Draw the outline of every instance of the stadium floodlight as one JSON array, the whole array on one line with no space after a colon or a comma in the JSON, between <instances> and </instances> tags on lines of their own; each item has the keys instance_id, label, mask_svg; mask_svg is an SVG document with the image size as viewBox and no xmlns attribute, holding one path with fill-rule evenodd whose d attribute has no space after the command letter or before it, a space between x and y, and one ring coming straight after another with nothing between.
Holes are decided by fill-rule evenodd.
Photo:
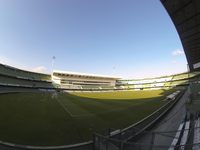
<instances>
[{"instance_id":1,"label":"stadium floodlight","mask_svg":"<svg viewBox=\"0 0 200 150\"><path fill-rule=\"evenodd\" d=\"M52 58L52 76L53 74L53 70L56 57L54 55Z\"/></svg>"}]
</instances>

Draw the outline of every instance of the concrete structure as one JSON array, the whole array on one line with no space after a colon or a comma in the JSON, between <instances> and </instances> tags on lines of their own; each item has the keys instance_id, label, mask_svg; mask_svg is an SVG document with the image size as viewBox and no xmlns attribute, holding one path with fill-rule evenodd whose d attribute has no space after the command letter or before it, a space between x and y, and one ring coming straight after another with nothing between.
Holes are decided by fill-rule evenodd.
<instances>
[{"instance_id":1,"label":"concrete structure","mask_svg":"<svg viewBox=\"0 0 200 150\"><path fill-rule=\"evenodd\" d=\"M191 71L200 70L200 1L198 0L161 0L161 1L163 5L166 9L172 20L176 28L183 46L186 56L190 70Z\"/></svg>"},{"instance_id":2,"label":"concrete structure","mask_svg":"<svg viewBox=\"0 0 200 150\"><path fill-rule=\"evenodd\" d=\"M55 70L53 71L52 80L53 82L60 85L61 87L66 88L73 88L77 89L86 88L95 88L110 87L115 86L117 80L121 78L119 77L115 77L102 75L92 74L80 73L76 72L62 71Z\"/></svg>"}]
</instances>

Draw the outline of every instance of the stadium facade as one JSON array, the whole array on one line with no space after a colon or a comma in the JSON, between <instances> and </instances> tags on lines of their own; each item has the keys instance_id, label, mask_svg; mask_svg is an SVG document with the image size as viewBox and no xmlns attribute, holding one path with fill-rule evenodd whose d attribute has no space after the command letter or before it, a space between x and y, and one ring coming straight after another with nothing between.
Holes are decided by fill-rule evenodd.
<instances>
[{"instance_id":1,"label":"stadium facade","mask_svg":"<svg viewBox=\"0 0 200 150\"><path fill-rule=\"evenodd\" d=\"M111 87L109 88L114 88L116 84L116 81L120 79L120 77L109 76L93 74L81 73L76 72L62 71L54 70L53 73L52 77L52 81L57 84L62 88L83 89L81 88L95 88L100 89L106 87L106 88Z\"/></svg>"},{"instance_id":2,"label":"stadium facade","mask_svg":"<svg viewBox=\"0 0 200 150\"><path fill-rule=\"evenodd\" d=\"M200 76L200 73L197 71L188 73L184 73L173 75L158 77L154 78L136 79L124 79L119 77L94 74L81 73L75 72L64 71L54 70L52 75L48 74L42 74L19 69L17 68L2 64L0 64L0 86L28 87L29 88L41 88L73 90L130 90L149 90L165 88L169 88L179 86L187 86L189 83L189 81L193 81Z\"/></svg>"}]
</instances>

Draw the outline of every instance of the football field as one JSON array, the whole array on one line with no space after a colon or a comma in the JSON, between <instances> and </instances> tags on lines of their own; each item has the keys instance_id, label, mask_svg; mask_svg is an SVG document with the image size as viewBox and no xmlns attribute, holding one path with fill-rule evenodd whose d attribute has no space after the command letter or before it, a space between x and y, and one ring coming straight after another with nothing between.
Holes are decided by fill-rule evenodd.
<instances>
[{"instance_id":1,"label":"football field","mask_svg":"<svg viewBox=\"0 0 200 150\"><path fill-rule=\"evenodd\" d=\"M92 135L94 132L106 134L109 128L116 129L122 129L142 119L160 107L165 103L163 100L166 96L173 92L173 90L154 90L152 91L127 91L105 92L85 92L63 93L20 93L0 94L0 140L19 144L32 145L64 145L87 141L92 139Z\"/></svg>"}]
</instances>

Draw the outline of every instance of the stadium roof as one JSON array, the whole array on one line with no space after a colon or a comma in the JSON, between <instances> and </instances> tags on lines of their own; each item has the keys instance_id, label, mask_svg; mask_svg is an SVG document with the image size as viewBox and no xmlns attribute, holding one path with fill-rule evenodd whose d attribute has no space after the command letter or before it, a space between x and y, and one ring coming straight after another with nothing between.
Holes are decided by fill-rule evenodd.
<instances>
[{"instance_id":1,"label":"stadium roof","mask_svg":"<svg viewBox=\"0 0 200 150\"><path fill-rule=\"evenodd\" d=\"M163 5L166 9L172 20L177 30L183 46L186 56L190 70L191 71L200 70L200 0L161 0L161 1Z\"/></svg>"},{"instance_id":2,"label":"stadium roof","mask_svg":"<svg viewBox=\"0 0 200 150\"><path fill-rule=\"evenodd\" d=\"M69 75L76 76L89 77L102 78L113 79L118 80L116 79L121 79L121 77L113 76L102 75L96 74L91 74L76 72L67 71L53 70L53 73L57 73Z\"/></svg>"},{"instance_id":3,"label":"stadium roof","mask_svg":"<svg viewBox=\"0 0 200 150\"><path fill-rule=\"evenodd\" d=\"M25 72L35 74L46 75L50 75L50 74L38 72L33 71L29 70L22 69L11 66L6 64L0 63L0 66L4 66L2 67L8 68L13 70Z\"/></svg>"}]
</instances>

